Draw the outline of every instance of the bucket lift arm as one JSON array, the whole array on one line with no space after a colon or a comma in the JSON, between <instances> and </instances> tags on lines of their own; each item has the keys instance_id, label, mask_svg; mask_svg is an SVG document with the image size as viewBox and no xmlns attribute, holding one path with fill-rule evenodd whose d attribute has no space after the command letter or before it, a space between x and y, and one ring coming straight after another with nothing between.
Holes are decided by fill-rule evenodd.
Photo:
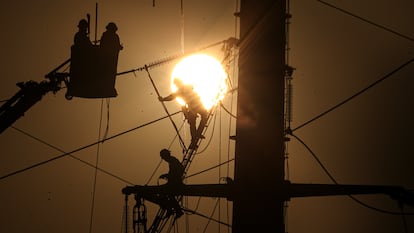
<instances>
[{"instance_id":1,"label":"bucket lift arm","mask_svg":"<svg viewBox=\"0 0 414 233\"><path fill-rule=\"evenodd\" d=\"M51 92L55 93L61 89L61 82L66 80L69 75L68 73L57 73L57 69L58 70L65 65L71 61L69 59L46 75L47 80L39 82L34 81L20 82L16 84L20 89L15 95L4 103L0 108L0 133L1 133L13 124L17 120L24 115L26 111L30 109L33 105L40 101L41 99L46 93Z\"/></svg>"}]
</instances>

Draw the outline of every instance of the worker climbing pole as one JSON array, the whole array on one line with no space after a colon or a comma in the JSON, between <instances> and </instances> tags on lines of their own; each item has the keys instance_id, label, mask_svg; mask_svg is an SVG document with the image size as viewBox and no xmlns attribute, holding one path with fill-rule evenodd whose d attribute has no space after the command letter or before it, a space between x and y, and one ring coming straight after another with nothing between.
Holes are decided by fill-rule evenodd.
<instances>
[{"instance_id":1,"label":"worker climbing pole","mask_svg":"<svg viewBox=\"0 0 414 233\"><path fill-rule=\"evenodd\" d=\"M180 141L181 147L182 145L183 150L186 150L186 147L184 142L182 138L179 133L179 131L175 123L172 119L170 114L164 103L161 101L163 108L169 117L170 120L176 131ZM153 87L159 99L161 97L157 87L156 86L148 69L148 66L145 66L145 69L147 73Z\"/></svg>"}]
</instances>

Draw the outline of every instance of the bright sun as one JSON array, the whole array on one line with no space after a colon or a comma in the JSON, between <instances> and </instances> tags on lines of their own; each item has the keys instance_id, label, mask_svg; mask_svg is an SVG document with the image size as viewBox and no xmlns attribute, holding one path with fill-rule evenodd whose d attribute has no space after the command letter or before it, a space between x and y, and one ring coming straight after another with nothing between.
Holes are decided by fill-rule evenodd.
<instances>
[{"instance_id":1,"label":"bright sun","mask_svg":"<svg viewBox=\"0 0 414 233\"><path fill-rule=\"evenodd\" d=\"M194 90L200 97L204 107L208 110L215 106L219 101L223 99L227 90L226 80L227 76L220 62L208 55L204 54L195 54L187 57L180 61L173 69L171 80L171 89L174 93L178 88L174 85L174 79L178 79L182 80L184 84L191 84ZM177 101L182 105L184 105L184 100L177 98Z\"/></svg>"}]
</instances>

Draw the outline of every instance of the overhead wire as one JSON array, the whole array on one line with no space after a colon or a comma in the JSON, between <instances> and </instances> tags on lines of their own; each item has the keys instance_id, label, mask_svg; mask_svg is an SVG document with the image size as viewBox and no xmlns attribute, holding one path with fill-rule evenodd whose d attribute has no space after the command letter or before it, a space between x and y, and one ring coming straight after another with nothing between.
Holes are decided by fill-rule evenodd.
<instances>
[{"instance_id":1,"label":"overhead wire","mask_svg":"<svg viewBox=\"0 0 414 233\"><path fill-rule=\"evenodd\" d=\"M394 70L370 85L364 89L358 92L352 96L345 100L341 102L317 116L293 129L292 131L295 131L323 116L330 112L349 101L359 95L366 91L368 89L376 85L380 82L386 79L392 75L412 62L413 62L414 58L408 61L395 69ZM414 42L414 38L405 35L400 33L381 25L371 21L338 7L325 1L319 0L315 0L323 4L353 17L377 27L394 34Z\"/></svg>"},{"instance_id":2,"label":"overhead wire","mask_svg":"<svg viewBox=\"0 0 414 233\"><path fill-rule=\"evenodd\" d=\"M369 24L374 26L391 33L400 37L412 41L410 42L414 42L414 38L403 34L384 26L374 22L362 17L343 9L343 8L338 7L325 1L320 0L316 0L319 2L327 6L346 14L365 22Z\"/></svg>"},{"instance_id":3,"label":"overhead wire","mask_svg":"<svg viewBox=\"0 0 414 233\"><path fill-rule=\"evenodd\" d=\"M7 174L0 177L0 180L2 180L15 175L19 174L48 163L62 158L66 156L83 150L96 145L99 143L102 143L108 140L111 140L120 136L131 132L144 127L152 124L164 119L168 118L169 116L166 116L165 116L149 122L148 122L133 128L114 135L105 139L102 139L96 142L91 143L87 145L80 147L69 152L63 152L63 154L56 156L29 166L15 171ZM181 112L181 111L173 113L170 116L171 116L175 115Z\"/></svg>"},{"instance_id":4,"label":"overhead wire","mask_svg":"<svg viewBox=\"0 0 414 233\"><path fill-rule=\"evenodd\" d=\"M219 167L223 165L225 165L235 160L234 158L231 159L226 161L219 164L206 169L200 171L192 174L188 175L185 177L186 179L194 176L199 175L206 172Z\"/></svg>"},{"instance_id":5,"label":"overhead wire","mask_svg":"<svg viewBox=\"0 0 414 233\"><path fill-rule=\"evenodd\" d=\"M190 212L188 213L194 214L207 219L211 221L213 221L220 224L224 225L228 227L233 227L230 224L223 222L213 218L200 213L189 209L182 209L186 212Z\"/></svg>"},{"instance_id":6,"label":"overhead wire","mask_svg":"<svg viewBox=\"0 0 414 233\"><path fill-rule=\"evenodd\" d=\"M329 113L345 104L368 90L377 85L383 81L389 78L394 74L401 70L414 61L414 58L411 58L411 59L394 69L379 79L375 81L366 87L357 92L351 96L342 101L325 111L307 121L296 127L291 130L293 132L313 122Z\"/></svg>"},{"instance_id":7,"label":"overhead wire","mask_svg":"<svg viewBox=\"0 0 414 233\"><path fill-rule=\"evenodd\" d=\"M223 40L198 48L192 50L183 54L178 54L166 57L149 63L141 67L136 68L120 72L117 73L116 76L119 76L131 73L135 73L137 71L142 71L166 64L175 60L186 56L197 52L211 48L226 42L228 39L224 40Z\"/></svg>"},{"instance_id":8,"label":"overhead wire","mask_svg":"<svg viewBox=\"0 0 414 233\"><path fill-rule=\"evenodd\" d=\"M11 128L35 140L55 150L66 154L67 152L43 140L37 137L36 137L29 133L23 130L13 126L11 126ZM104 169L97 167L97 169L101 172L110 176L127 184L133 185L134 183L116 175L111 173ZM87 165L92 168L95 168L96 166L71 154L72 153L68 153L68 156L78 161Z\"/></svg>"},{"instance_id":9,"label":"overhead wire","mask_svg":"<svg viewBox=\"0 0 414 233\"><path fill-rule=\"evenodd\" d=\"M217 198L216 203L209 217L208 216L208 220L204 228L203 233L205 233L210 223L213 218L213 216L215 212L219 202L220 198ZM220 220L221 219L217 220L220 221Z\"/></svg>"},{"instance_id":10,"label":"overhead wire","mask_svg":"<svg viewBox=\"0 0 414 233\"><path fill-rule=\"evenodd\" d=\"M227 113L230 114L228 115L235 119L237 119L237 116L232 113L231 110L229 110L224 106L222 102L220 102L220 105L223 110Z\"/></svg>"},{"instance_id":11,"label":"overhead wire","mask_svg":"<svg viewBox=\"0 0 414 233\"><path fill-rule=\"evenodd\" d=\"M296 135L292 133L290 135L292 136L300 142L308 151L317 162L322 169L323 169L325 173L330 179L333 183L338 185L339 184L333 176L323 164L318 157L308 145L301 139ZM386 214L395 215L401 215L401 213L384 210L371 206L359 200L353 196L351 195L346 195L356 202L361 205L369 209ZM404 215L414 215L414 213L404 213Z\"/></svg>"}]
</instances>

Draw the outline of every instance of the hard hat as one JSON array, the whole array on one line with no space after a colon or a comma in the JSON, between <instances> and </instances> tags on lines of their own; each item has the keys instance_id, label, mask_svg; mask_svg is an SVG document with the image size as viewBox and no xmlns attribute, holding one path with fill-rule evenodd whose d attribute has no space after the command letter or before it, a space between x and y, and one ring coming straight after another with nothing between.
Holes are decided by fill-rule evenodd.
<instances>
[{"instance_id":1,"label":"hard hat","mask_svg":"<svg viewBox=\"0 0 414 233\"><path fill-rule=\"evenodd\" d=\"M116 31L118 29L115 23L114 22L110 22L106 27L107 30Z\"/></svg>"},{"instance_id":2,"label":"hard hat","mask_svg":"<svg viewBox=\"0 0 414 233\"><path fill-rule=\"evenodd\" d=\"M165 155L169 156L171 154L169 150L165 149L162 149L160 152L160 156L165 156Z\"/></svg>"},{"instance_id":3,"label":"hard hat","mask_svg":"<svg viewBox=\"0 0 414 233\"><path fill-rule=\"evenodd\" d=\"M88 27L88 23L85 19L81 19L83 20L80 20L78 24L78 28L87 28Z\"/></svg>"}]
</instances>

